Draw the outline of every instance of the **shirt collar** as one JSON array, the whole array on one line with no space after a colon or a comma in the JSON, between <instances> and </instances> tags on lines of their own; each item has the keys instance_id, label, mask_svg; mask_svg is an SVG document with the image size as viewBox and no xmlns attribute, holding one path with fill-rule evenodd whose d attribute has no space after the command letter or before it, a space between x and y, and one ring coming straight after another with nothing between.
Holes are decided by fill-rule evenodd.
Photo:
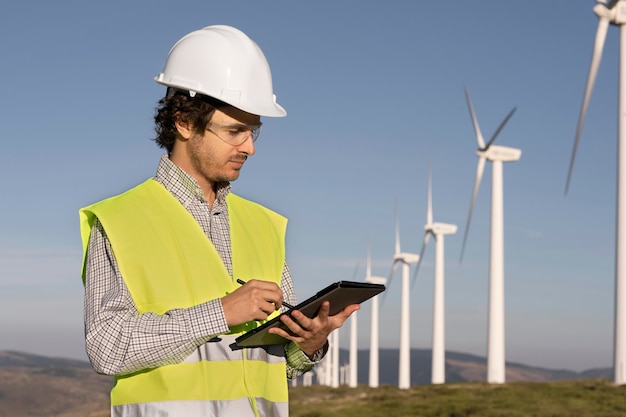
<instances>
[{"instance_id":1,"label":"shirt collar","mask_svg":"<svg viewBox=\"0 0 626 417\"><path fill-rule=\"evenodd\" d=\"M205 202L204 194L196 179L187 173L171 161L167 154L162 155L156 172L155 179L160 183L178 199L185 206L194 200L198 201ZM231 186L229 182L222 182L217 185L216 202L220 204L224 203L226 197L231 190Z\"/></svg>"}]
</instances>

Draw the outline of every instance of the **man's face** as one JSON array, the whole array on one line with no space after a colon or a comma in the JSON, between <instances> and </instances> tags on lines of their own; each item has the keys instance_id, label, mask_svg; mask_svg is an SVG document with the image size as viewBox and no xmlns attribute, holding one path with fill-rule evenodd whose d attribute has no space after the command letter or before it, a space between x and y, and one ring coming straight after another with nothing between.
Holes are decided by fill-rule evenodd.
<instances>
[{"instance_id":1,"label":"man's face","mask_svg":"<svg viewBox=\"0 0 626 417\"><path fill-rule=\"evenodd\" d=\"M255 147L249 127L260 124L260 116L247 113L234 109L215 110L209 125L202 135L190 130L187 140L181 141L182 149L176 149L173 155L174 162L195 178L203 189L206 185L211 186L217 182L234 181L239 177L239 173L247 158L255 153ZM246 139L242 144L232 144L238 136Z\"/></svg>"}]
</instances>

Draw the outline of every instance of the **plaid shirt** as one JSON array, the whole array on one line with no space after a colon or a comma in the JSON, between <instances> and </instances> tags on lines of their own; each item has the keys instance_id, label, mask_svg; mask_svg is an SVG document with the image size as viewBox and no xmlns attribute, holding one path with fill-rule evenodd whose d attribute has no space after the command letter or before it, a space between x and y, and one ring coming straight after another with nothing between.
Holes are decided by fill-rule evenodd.
<instances>
[{"instance_id":1,"label":"plaid shirt","mask_svg":"<svg viewBox=\"0 0 626 417\"><path fill-rule=\"evenodd\" d=\"M112 375L129 373L148 368L180 363L199 346L216 336L229 332L220 299L211 300L205 303L184 309L173 309L162 315L147 313L140 315L119 271L109 242L101 223L96 219L90 238L86 268L85 299L84 307L85 319L86 351L94 369L99 373ZM229 183L219 184L215 201L211 210L196 180L170 161L166 154L160 160L155 179L174 195L199 223L215 247L232 277L231 247L228 214L225 198L232 188ZM287 361L287 378L294 378L311 369L325 355L325 349L319 350L311 361L294 343L290 342L285 345ZM282 275L281 288L286 302L295 305L295 294L289 269L286 263Z\"/></svg>"}]
</instances>

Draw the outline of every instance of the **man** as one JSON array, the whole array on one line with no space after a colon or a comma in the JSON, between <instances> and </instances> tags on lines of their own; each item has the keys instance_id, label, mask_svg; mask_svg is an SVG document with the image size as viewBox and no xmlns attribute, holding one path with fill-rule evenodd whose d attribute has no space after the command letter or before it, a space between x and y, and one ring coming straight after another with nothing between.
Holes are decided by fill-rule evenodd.
<instances>
[{"instance_id":1,"label":"man","mask_svg":"<svg viewBox=\"0 0 626 417\"><path fill-rule=\"evenodd\" d=\"M261 116L283 117L287 114L274 98L270 68L260 48L242 32L230 26L210 26L186 35L173 46L157 82L168 87L165 96L159 103L155 117L157 144L168 152L161 158L155 177L122 194L80 210L84 260L86 350L93 367L98 373L115 375L117 381L111 392L111 416L239 416L288 416L287 380L308 371L325 356L328 334L340 326L359 305L350 306L330 318L328 302L313 319L296 310L281 319L290 330L272 329L287 340L284 345L241 349L233 341L239 335L278 315L283 302L295 303L293 284L285 258L286 219L271 210L232 194L230 182L237 179L247 158L255 154L255 142L261 130Z\"/></svg>"}]
</instances>

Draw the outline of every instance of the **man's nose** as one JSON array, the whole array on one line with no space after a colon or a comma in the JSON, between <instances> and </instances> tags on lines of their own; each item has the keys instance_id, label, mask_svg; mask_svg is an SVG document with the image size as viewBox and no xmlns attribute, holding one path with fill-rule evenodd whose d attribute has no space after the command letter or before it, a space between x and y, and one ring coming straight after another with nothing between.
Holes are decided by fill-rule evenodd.
<instances>
[{"instance_id":1,"label":"man's nose","mask_svg":"<svg viewBox=\"0 0 626 417\"><path fill-rule=\"evenodd\" d=\"M254 155L255 151L255 145L253 140L252 139L252 134L250 134L250 135L242 144L237 147L239 151L251 156Z\"/></svg>"}]
</instances>

